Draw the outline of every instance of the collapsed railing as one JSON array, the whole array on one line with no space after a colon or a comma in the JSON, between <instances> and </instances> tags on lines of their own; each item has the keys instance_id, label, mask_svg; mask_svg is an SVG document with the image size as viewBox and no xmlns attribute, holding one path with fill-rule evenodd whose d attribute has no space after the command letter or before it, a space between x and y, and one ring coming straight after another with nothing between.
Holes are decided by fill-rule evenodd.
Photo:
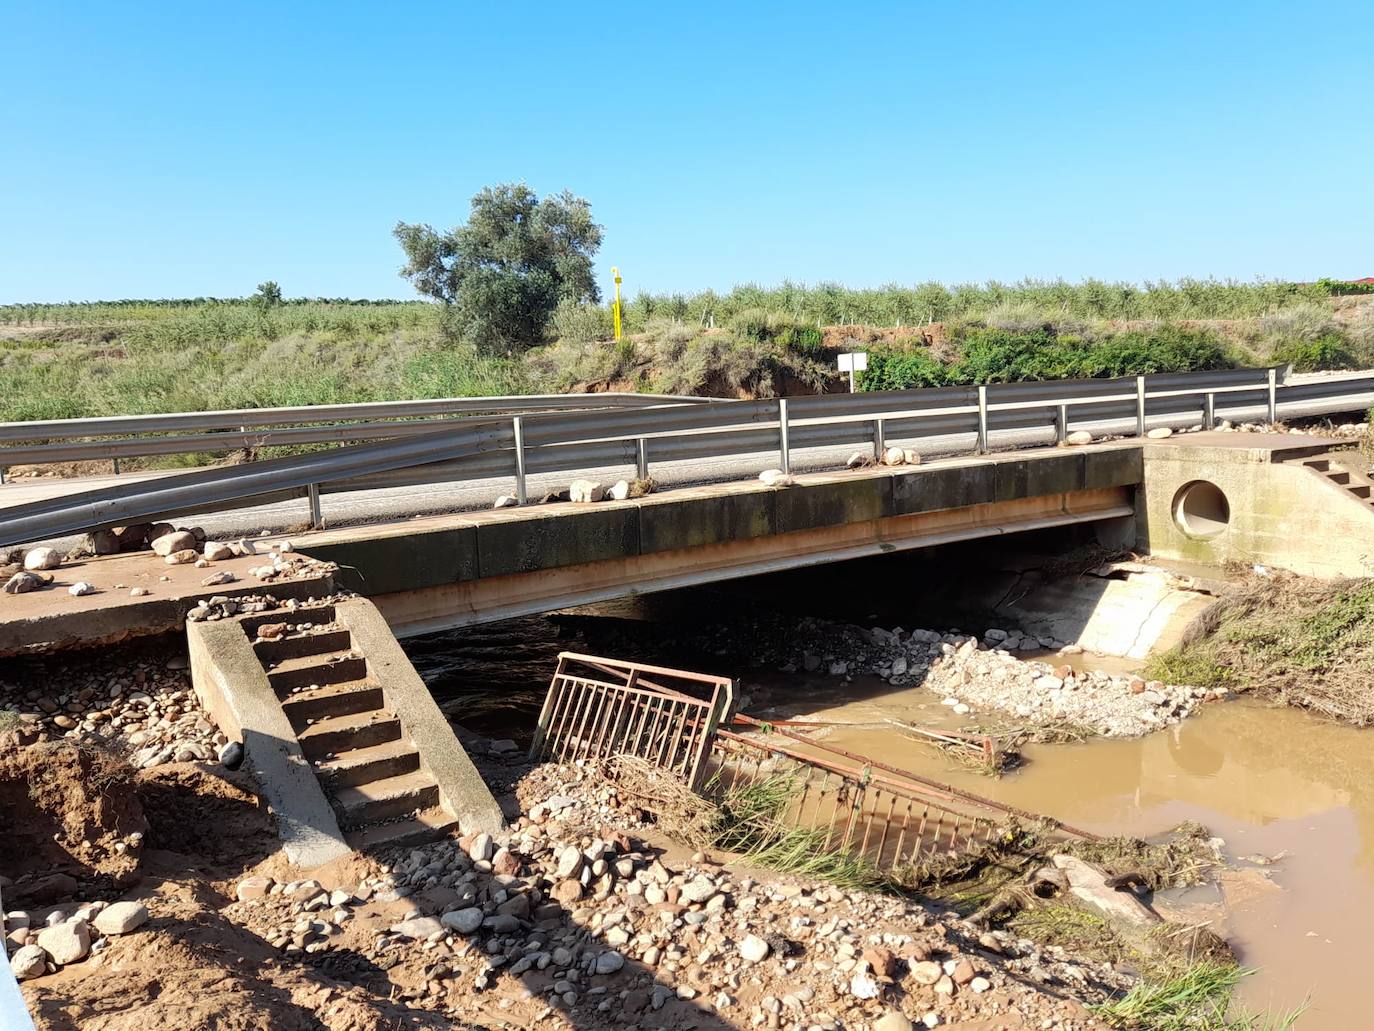
<instances>
[{"instance_id":1,"label":"collapsed railing","mask_svg":"<svg viewBox=\"0 0 1374 1031\"><path fill-rule=\"evenodd\" d=\"M1051 839L1094 838L1091 834L1048 817L974 794L752 717L729 713L735 690L728 678L572 653L562 653L541 714L531 756L558 762L594 761L629 755L677 775L691 789L721 801L762 785L781 801L769 818L780 828L809 832L814 850L848 855L887 875L899 876L934 858L978 850L1020 827ZM932 730L931 735L980 750L992 744L973 737Z\"/></svg>"}]
</instances>

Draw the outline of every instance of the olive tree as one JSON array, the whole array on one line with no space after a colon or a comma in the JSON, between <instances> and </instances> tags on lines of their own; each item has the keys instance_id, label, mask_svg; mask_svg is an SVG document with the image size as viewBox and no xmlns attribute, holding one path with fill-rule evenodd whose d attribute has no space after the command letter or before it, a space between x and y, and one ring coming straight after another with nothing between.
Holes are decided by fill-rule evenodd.
<instances>
[{"instance_id":1,"label":"olive tree","mask_svg":"<svg viewBox=\"0 0 1374 1031\"><path fill-rule=\"evenodd\" d=\"M468 223L440 233L429 225L399 222L393 231L407 259L400 273L421 293L446 304L450 323L462 337L485 349L509 351L539 343L559 301L594 302L600 300L591 265L602 239L602 228L592 221L589 202L566 191L540 198L525 184L504 184L485 188L472 199Z\"/></svg>"}]
</instances>

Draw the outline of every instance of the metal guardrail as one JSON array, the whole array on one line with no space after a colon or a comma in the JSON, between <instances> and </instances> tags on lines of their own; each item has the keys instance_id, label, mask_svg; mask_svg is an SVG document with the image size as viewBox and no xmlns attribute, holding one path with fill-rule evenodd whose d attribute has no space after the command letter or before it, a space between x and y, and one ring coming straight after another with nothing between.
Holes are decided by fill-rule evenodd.
<instances>
[{"instance_id":1,"label":"metal guardrail","mask_svg":"<svg viewBox=\"0 0 1374 1031\"><path fill-rule=\"evenodd\" d=\"M313 522L320 523L320 493L512 476L520 504L528 501L528 476L622 465L647 478L652 463L731 458L776 451L780 468L789 471L793 450L870 443L879 455L887 440L969 435L978 454L987 452L993 432L1052 428L1060 441L1077 425L1117 425L1143 435L1149 419L1212 426L1220 411L1263 410L1274 423L1280 404L1310 400L1333 412L1357 407L1351 398L1374 396L1374 376L1286 384L1277 368L1101 379L815 396L699 405L672 403L637 409L537 413L463 420L456 426L298 456L169 475L0 510L0 547L94 529L307 496Z\"/></svg>"},{"instance_id":2,"label":"metal guardrail","mask_svg":"<svg viewBox=\"0 0 1374 1031\"><path fill-rule=\"evenodd\" d=\"M465 425L478 418L542 412L649 407L662 404L707 404L717 399L685 396L609 393L481 397L270 408L0 423L0 477L5 468L22 464L98 460L225 451L240 448L321 443L345 443L418 434Z\"/></svg>"}]
</instances>

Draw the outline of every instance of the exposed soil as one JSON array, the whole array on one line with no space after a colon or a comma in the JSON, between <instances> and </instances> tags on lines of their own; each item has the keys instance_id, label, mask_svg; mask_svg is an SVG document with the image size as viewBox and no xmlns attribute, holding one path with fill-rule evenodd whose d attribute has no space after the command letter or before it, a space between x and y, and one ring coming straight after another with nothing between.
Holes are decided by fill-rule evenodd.
<instances>
[{"instance_id":1,"label":"exposed soil","mask_svg":"<svg viewBox=\"0 0 1374 1031\"><path fill-rule=\"evenodd\" d=\"M137 877L139 837L147 826L131 769L111 752L61 741L22 747L16 734L0 739L0 811L6 824L0 836L0 862L15 885L5 897L8 904L48 902L65 887L73 891L79 882L110 887L129 883Z\"/></svg>"}]
</instances>

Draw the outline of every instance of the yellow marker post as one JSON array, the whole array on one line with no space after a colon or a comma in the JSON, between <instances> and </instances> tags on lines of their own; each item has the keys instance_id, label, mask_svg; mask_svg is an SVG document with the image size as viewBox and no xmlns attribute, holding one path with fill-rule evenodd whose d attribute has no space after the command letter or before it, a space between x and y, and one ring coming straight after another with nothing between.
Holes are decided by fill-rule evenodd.
<instances>
[{"instance_id":1,"label":"yellow marker post","mask_svg":"<svg viewBox=\"0 0 1374 1031\"><path fill-rule=\"evenodd\" d=\"M614 340L619 341L622 337L622 324L620 290L622 280L617 267L612 267L614 282L615 297L613 305L613 318Z\"/></svg>"}]
</instances>

